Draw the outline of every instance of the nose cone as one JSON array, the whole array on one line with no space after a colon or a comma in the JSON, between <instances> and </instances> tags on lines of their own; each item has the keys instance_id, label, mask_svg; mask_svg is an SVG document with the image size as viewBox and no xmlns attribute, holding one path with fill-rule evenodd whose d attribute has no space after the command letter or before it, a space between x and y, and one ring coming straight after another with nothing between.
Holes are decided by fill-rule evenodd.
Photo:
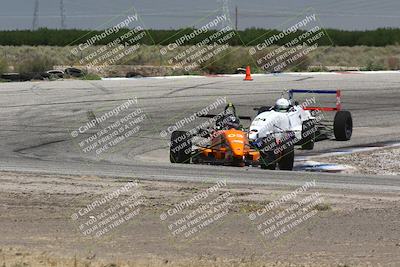
<instances>
[{"instance_id":1,"label":"nose cone","mask_svg":"<svg viewBox=\"0 0 400 267\"><path fill-rule=\"evenodd\" d=\"M243 157L244 155L246 136L245 132L234 130L230 130L226 132L226 139L231 149L232 153L234 157Z\"/></svg>"},{"instance_id":2,"label":"nose cone","mask_svg":"<svg viewBox=\"0 0 400 267\"><path fill-rule=\"evenodd\" d=\"M234 157L243 157L244 155L244 144L242 143L243 144L236 143L232 143L231 148L232 148L232 152Z\"/></svg>"}]
</instances>

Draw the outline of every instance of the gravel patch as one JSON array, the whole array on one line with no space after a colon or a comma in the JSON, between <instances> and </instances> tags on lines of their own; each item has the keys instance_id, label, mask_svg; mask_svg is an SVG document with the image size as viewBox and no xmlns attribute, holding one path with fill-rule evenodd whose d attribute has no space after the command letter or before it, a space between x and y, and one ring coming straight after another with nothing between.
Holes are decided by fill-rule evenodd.
<instances>
[{"instance_id":1,"label":"gravel patch","mask_svg":"<svg viewBox=\"0 0 400 267\"><path fill-rule=\"evenodd\" d=\"M374 151L356 153L349 155L330 157L325 160L329 162L334 163L348 165L354 167L358 173L365 174L390 175L400 175L400 148L392 148L388 149L385 149Z\"/></svg>"}]
</instances>

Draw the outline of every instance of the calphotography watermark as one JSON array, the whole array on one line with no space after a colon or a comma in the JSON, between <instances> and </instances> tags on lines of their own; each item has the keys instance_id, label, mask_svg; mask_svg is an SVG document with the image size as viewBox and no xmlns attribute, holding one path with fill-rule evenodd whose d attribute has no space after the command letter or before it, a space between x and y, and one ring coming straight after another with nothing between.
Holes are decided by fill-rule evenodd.
<instances>
[{"instance_id":1,"label":"calphotography watermark","mask_svg":"<svg viewBox=\"0 0 400 267\"><path fill-rule=\"evenodd\" d=\"M227 98L225 97L219 97L213 102L203 108L202 109L190 114L190 115L180 119L176 121L165 129L160 132L160 136L164 138L165 137L171 134L175 131L177 131L189 126L196 122L200 117L208 114L218 109L221 105L225 105L227 102ZM199 130L207 127L210 126L210 123L204 122L202 122L201 125L198 125L193 128L189 132L193 134Z\"/></svg>"},{"instance_id":2,"label":"calphotography watermark","mask_svg":"<svg viewBox=\"0 0 400 267\"><path fill-rule=\"evenodd\" d=\"M112 191L102 195L95 200L81 208L72 214L71 218L78 228L81 234L86 237L99 238L108 233L110 233L135 218L137 218L146 202L145 198L139 187L139 180L126 182L126 184Z\"/></svg>"},{"instance_id":3,"label":"calphotography watermark","mask_svg":"<svg viewBox=\"0 0 400 267\"><path fill-rule=\"evenodd\" d=\"M127 100L117 106L106 112L97 112L98 114L91 110L87 111L86 116L86 122L82 124L76 129L69 133L73 141L82 153L90 155L99 156L106 152L113 151L127 142L127 141L132 140L138 135L148 117L143 110L138 104L138 99L135 97Z\"/></svg>"},{"instance_id":4,"label":"calphotography watermark","mask_svg":"<svg viewBox=\"0 0 400 267\"><path fill-rule=\"evenodd\" d=\"M160 49L160 54L167 59L168 64L174 68L181 69L187 72L200 69L215 61L229 49L229 42L238 35L230 24L230 18L225 14L223 15L213 15L206 18L202 21L200 26L193 26L193 30L189 32L185 30L178 33L178 36L173 36L176 40L168 45Z\"/></svg>"},{"instance_id":5,"label":"calphotography watermark","mask_svg":"<svg viewBox=\"0 0 400 267\"><path fill-rule=\"evenodd\" d=\"M305 197L305 193L316 186L315 180L307 182L302 186L289 193L282 196L278 199L270 202L263 207L250 214L249 219L256 227L261 236L270 241L275 240L292 231L297 227L301 226L318 213L318 207L324 203L324 199L319 192L309 193Z\"/></svg>"},{"instance_id":6,"label":"calphotography watermark","mask_svg":"<svg viewBox=\"0 0 400 267\"><path fill-rule=\"evenodd\" d=\"M79 65L100 72L108 66L117 64L128 60L141 46L141 41L148 35L143 25L140 24L139 15L135 12L123 17L119 22L104 30L100 33L90 37L86 41L75 46L70 52L76 57L80 57L77 63Z\"/></svg>"},{"instance_id":7,"label":"calphotography watermark","mask_svg":"<svg viewBox=\"0 0 400 267\"><path fill-rule=\"evenodd\" d=\"M249 53L255 60L260 68L267 72L282 72L288 69L297 67L302 63L307 61L310 54L323 44L326 45L332 45L332 42L326 32L321 25L319 25L317 17L315 13L311 14L304 14L294 22L292 21L285 29L278 33L259 38L259 39L263 40L249 49Z\"/></svg>"},{"instance_id":8,"label":"calphotography watermark","mask_svg":"<svg viewBox=\"0 0 400 267\"><path fill-rule=\"evenodd\" d=\"M220 180L214 185L207 188L182 201L160 214L160 220L166 225L171 236L176 240L191 240L205 230L218 225L229 212L229 210L233 202L234 198L230 192L226 190L227 183L226 180Z\"/></svg>"}]
</instances>

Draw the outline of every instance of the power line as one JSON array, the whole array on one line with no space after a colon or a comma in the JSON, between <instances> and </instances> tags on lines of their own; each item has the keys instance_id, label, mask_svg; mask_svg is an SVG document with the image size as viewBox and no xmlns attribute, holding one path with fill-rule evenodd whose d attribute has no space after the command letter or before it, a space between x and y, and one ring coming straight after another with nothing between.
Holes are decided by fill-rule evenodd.
<instances>
[{"instance_id":1,"label":"power line","mask_svg":"<svg viewBox=\"0 0 400 267\"><path fill-rule=\"evenodd\" d=\"M65 29L66 27L66 19L65 12L64 1L62 0L60 0L60 9L61 25L61 29Z\"/></svg>"},{"instance_id":2,"label":"power line","mask_svg":"<svg viewBox=\"0 0 400 267\"><path fill-rule=\"evenodd\" d=\"M235 30L238 31L238 6L235 6Z\"/></svg>"},{"instance_id":3,"label":"power line","mask_svg":"<svg viewBox=\"0 0 400 267\"><path fill-rule=\"evenodd\" d=\"M38 25L38 20L39 4L39 0L35 0L35 3L33 16L32 29L33 31L37 29Z\"/></svg>"},{"instance_id":4,"label":"power line","mask_svg":"<svg viewBox=\"0 0 400 267\"><path fill-rule=\"evenodd\" d=\"M222 14L226 16L226 21L225 21L223 26L224 28L231 25L231 19L229 7L229 0L219 0L217 1L222 3Z\"/></svg>"}]
</instances>

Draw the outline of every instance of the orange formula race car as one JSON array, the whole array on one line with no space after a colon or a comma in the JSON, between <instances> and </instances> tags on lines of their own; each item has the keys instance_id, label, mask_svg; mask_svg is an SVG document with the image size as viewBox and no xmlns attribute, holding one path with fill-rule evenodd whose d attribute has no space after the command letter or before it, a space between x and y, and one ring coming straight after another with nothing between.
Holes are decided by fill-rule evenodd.
<instances>
[{"instance_id":1,"label":"orange formula race car","mask_svg":"<svg viewBox=\"0 0 400 267\"><path fill-rule=\"evenodd\" d=\"M171 136L170 153L170 161L173 163L185 163L241 166L250 165L257 166L260 156L259 152L251 147L246 133L240 124L240 119L246 119L251 120L251 117L236 116L236 111L234 105L230 103L225 108L224 112L215 116L210 114L199 116L211 119L209 123L214 126L205 129L201 129L189 132L185 131L174 131Z\"/></svg>"}]
</instances>

